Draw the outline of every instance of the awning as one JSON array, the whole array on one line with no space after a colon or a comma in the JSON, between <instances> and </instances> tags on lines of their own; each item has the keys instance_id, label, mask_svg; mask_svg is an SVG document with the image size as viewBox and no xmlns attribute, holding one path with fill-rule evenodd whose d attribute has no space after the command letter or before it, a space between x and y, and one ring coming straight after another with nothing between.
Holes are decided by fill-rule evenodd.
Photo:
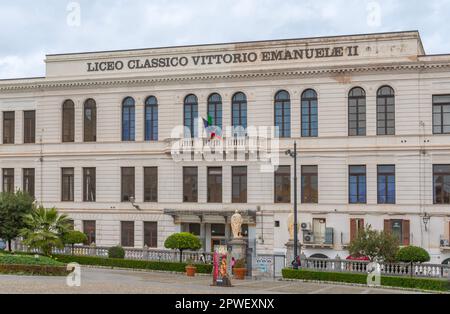
<instances>
[{"instance_id":1,"label":"awning","mask_svg":"<svg viewBox=\"0 0 450 314\"><path fill-rule=\"evenodd\" d=\"M222 211L192 210L187 210L165 209L164 214L172 216L174 220L175 224L188 223L198 223L221 224L226 224L230 223L232 217L237 211ZM256 210L246 210L238 212L243 216L244 224L252 225L256 225Z\"/></svg>"}]
</instances>

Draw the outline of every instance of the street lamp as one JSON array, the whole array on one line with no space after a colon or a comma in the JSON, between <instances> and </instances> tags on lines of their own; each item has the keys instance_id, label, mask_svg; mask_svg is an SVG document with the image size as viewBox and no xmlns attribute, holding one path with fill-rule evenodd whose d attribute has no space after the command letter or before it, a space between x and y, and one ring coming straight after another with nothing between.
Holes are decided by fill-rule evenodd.
<instances>
[{"instance_id":1,"label":"street lamp","mask_svg":"<svg viewBox=\"0 0 450 314\"><path fill-rule=\"evenodd\" d=\"M298 244L299 243L298 238L298 208L297 203L298 205L297 196L297 180L298 182L297 173L297 142L295 142L294 145L294 151L289 150L285 152L287 156L289 156L294 159L294 257L293 268L297 270L299 267L298 258L299 254L298 253L299 249Z\"/></svg>"}]
</instances>

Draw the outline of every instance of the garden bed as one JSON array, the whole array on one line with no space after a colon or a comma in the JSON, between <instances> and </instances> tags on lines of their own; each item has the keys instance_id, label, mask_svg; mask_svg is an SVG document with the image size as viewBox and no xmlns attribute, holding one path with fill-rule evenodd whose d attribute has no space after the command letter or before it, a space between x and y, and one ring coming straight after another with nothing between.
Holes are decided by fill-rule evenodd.
<instances>
[{"instance_id":1,"label":"garden bed","mask_svg":"<svg viewBox=\"0 0 450 314\"><path fill-rule=\"evenodd\" d=\"M65 276L69 274L64 263L47 257L40 256L36 257L32 255L15 254L5 253L0 253L0 274L18 274L29 275L52 276Z\"/></svg>"},{"instance_id":2,"label":"garden bed","mask_svg":"<svg viewBox=\"0 0 450 314\"><path fill-rule=\"evenodd\" d=\"M345 273L319 272L302 270L283 269L283 279L294 279L312 281L318 281L354 284L360 284L364 285L367 284L367 275L363 274ZM385 287L392 287L423 290L428 291L450 292L450 282L446 280L441 280L405 277L397 277L383 276L381 279L381 285Z\"/></svg>"}]
</instances>

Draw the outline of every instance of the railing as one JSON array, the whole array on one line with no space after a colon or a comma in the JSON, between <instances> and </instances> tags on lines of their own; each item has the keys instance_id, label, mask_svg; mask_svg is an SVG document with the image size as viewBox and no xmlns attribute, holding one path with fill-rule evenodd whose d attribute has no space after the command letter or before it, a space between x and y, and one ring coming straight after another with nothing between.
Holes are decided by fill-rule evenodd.
<instances>
[{"instance_id":1,"label":"railing","mask_svg":"<svg viewBox=\"0 0 450 314\"><path fill-rule=\"evenodd\" d=\"M430 264L420 264L390 263L380 263L382 276L407 276L423 278L433 278L444 279L446 278L450 280L450 265ZM361 273L367 274L369 262L367 261L332 260L322 259L301 259L301 268L315 271Z\"/></svg>"},{"instance_id":2,"label":"railing","mask_svg":"<svg viewBox=\"0 0 450 314\"><path fill-rule=\"evenodd\" d=\"M125 259L134 260L168 262L180 262L180 251L145 249L124 248L125 252ZM75 246L74 249L68 246L63 249L54 249L52 254L66 255L85 256L100 257L107 258L109 248L105 247L87 246ZM182 255L182 262L202 263L211 264L213 261L213 253L191 252L185 251ZM16 250L26 252L35 253L39 253L39 250L29 249L25 246L21 245L15 248Z\"/></svg>"}]
</instances>

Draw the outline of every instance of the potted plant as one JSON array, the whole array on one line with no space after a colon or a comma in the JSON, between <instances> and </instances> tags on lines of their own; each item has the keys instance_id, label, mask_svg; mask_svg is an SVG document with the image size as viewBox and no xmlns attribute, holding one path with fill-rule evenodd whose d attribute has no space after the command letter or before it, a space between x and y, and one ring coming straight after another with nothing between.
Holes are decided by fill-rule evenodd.
<instances>
[{"instance_id":1,"label":"potted plant","mask_svg":"<svg viewBox=\"0 0 450 314\"><path fill-rule=\"evenodd\" d=\"M236 261L234 268L234 278L237 280L244 280L247 272L246 263L245 259L240 259Z\"/></svg>"},{"instance_id":2,"label":"potted plant","mask_svg":"<svg viewBox=\"0 0 450 314\"><path fill-rule=\"evenodd\" d=\"M187 260L186 273L188 277L195 277L197 272L197 268L194 264L192 260Z\"/></svg>"}]
</instances>

